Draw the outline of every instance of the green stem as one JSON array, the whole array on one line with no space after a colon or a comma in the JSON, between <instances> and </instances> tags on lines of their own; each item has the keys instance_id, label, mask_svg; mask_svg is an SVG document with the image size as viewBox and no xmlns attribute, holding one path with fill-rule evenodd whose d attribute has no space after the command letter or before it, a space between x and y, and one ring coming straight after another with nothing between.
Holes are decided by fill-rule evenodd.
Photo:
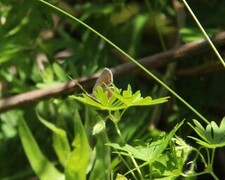
<instances>
[{"instance_id":1,"label":"green stem","mask_svg":"<svg viewBox=\"0 0 225 180\"><path fill-rule=\"evenodd\" d=\"M200 23L191 9L186 1L187 0L183 0L183 2L190 13L200 29L209 43L216 55L220 61L221 63L224 67L225 69L225 63L223 59L212 42L208 36L204 29L201 25Z\"/></svg>"},{"instance_id":2,"label":"green stem","mask_svg":"<svg viewBox=\"0 0 225 180\"><path fill-rule=\"evenodd\" d=\"M134 173L135 172L131 171L131 167L129 165L122 156L119 151L115 149L115 150L118 154L121 159L125 165L126 166L128 166L126 167L130 170L128 171L134 176L132 177L136 179L134 180L138 180L138 179ZM126 172L125 176L127 174Z\"/></svg>"},{"instance_id":3,"label":"green stem","mask_svg":"<svg viewBox=\"0 0 225 180\"><path fill-rule=\"evenodd\" d=\"M114 149L118 155L125 165L125 167L126 165L129 170L132 168L129 166L129 165L122 156L120 152L116 149ZM132 174L134 179L137 180L137 178L133 171L131 171L131 175ZM106 138L107 143L111 143L111 142L108 137L106 134L106 136L107 140ZM105 131L104 133L106 133Z\"/></svg>"},{"instance_id":4,"label":"green stem","mask_svg":"<svg viewBox=\"0 0 225 180\"><path fill-rule=\"evenodd\" d=\"M136 168L139 175L141 179L143 179L142 174L138 165L135 159L131 153L129 151L128 154L129 154L132 161L135 167ZM117 133L121 139L123 143L127 144L126 143L126 142L123 137L121 132L118 126L118 123L114 123Z\"/></svg>"},{"instance_id":5,"label":"green stem","mask_svg":"<svg viewBox=\"0 0 225 180\"><path fill-rule=\"evenodd\" d=\"M123 137L121 132L118 126L118 123L114 123L116 131L122 141L122 142L126 144L126 142Z\"/></svg>"},{"instance_id":6,"label":"green stem","mask_svg":"<svg viewBox=\"0 0 225 180\"><path fill-rule=\"evenodd\" d=\"M215 147L213 150L212 148L212 155L210 163L212 166L214 161L215 155L215 149L216 151Z\"/></svg>"},{"instance_id":7,"label":"green stem","mask_svg":"<svg viewBox=\"0 0 225 180\"><path fill-rule=\"evenodd\" d=\"M158 35L160 43L162 47L163 51L166 51L167 47L166 49L166 45L163 39L162 32L161 33L160 28L157 22L156 23L156 19L155 12L154 12L152 7L150 3L149 4L149 0L145 0L146 5L147 5L150 16L152 16L153 22L156 29L156 31Z\"/></svg>"},{"instance_id":8,"label":"green stem","mask_svg":"<svg viewBox=\"0 0 225 180\"><path fill-rule=\"evenodd\" d=\"M204 147L200 147L198 151L196 148L193 148L197 153L196 159L195 162L196 162L198 157L197 156L200 156L201 160L206 168L207 166L207 162L205 158L201 152L201 149L205 149L207 151L209 150ZM206 153L207 153L207 152L206 151ZM207 158L207 160L208 160L208 159Z\"/></svg>"},{"instance_id":9,"label":"green stem","mask_svg":"<svg viewBox=\"0 0 225 180\"><path fill-rule=\"evenodd\" d=\"M136 168L141 180L145 178L142 177L142 174L138 165L135 159L130 152L128 152L133 163L135 167Z\"/></svg>"},{"instance_id":10,"label":"green stem","mask_svg":"<svg viewBox=\"0 0 225 180\"><path fill-rule=\"evenodd\" d=\"M215 180L219 180L219 179L214 173L214 172L209 173L212 175Z\"/></svg>"},{"instance_id":11,"label":"green stem","mask_svg":"<svg viewBox=\"0 0 225 180\"><path fill-rule=\"evenodd\" d=\"M212 155L210 164L211 168L212 168L210 173L214 178L214 179L218 180L218 177L214 174L213 167L214 160L215 156L215 153L216 149L214 149L216 148L212 149Z\"/></svg>"},{"instance_id":12,"label":"green stem","mask_svg":"<svg viewBox=\"0 0 225 180\"><path fill-rule=\"evenodd\" d=\"M209 124L208 120L203 116L196 110L187 102L181 97L162 81L152 73L149 71L143 66L133 58L118 47L108 39L89 26L77 18L64 11L53 5L43 0L37 0L56 10L60 12L70 18L76 21L93 32L108 43L115 48L122 54L133 62L133 63L139 67L144 71L150 76L154 79L161 85L165 88L178 99L190 109L200 118L208 124Z\"/></svg>"},{"instance_id":13,"label":"green stem","mask_svg":"<svg viewBox=\"0 0 225 180\"><path fill-rule=\"evenodd\" d=\"M120 119L121 119L123 115L128 108L127 108L123 109L123 110L120 115Z\"/></svg>"}]
</instances>

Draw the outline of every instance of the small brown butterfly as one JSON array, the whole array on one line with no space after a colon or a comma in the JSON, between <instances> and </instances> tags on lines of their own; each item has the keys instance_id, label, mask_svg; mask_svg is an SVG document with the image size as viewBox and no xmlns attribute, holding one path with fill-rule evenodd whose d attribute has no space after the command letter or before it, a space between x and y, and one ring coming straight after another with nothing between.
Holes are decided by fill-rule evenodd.
<instances>
[{"instance_id":1,"label":"small brown butterfly","mask_svg":"<svg viewBox=\"0 0 225 180\"><path fill-rule=\"evenodd\" d=\"M100 86L104 89L103 90L108 92L108 97L109 99L112 95L108 88L110 88L111 90L113 81L113 75L110 69L106 68L105 68L100 75L96 82L92 91L92 96L94 96L94 92L96 91L98 86Z\"/></svg>"},{"instance_id":2,"label":"small brown butterfly","mask_svg":"<svg viewBox=\"0 0 225 180\"><path fill-rule=\"evenodd\" d=\"M91 94L88 94L80 84L76 81L69 77L71 80L75 81L75 82L85 93L87 95L93 99L97 101L99 101L95 98L94 93L95 91L96 93L98 86L99 86L103 88L103 90L108 92L108 97L109 99L112 95L112 94L109 89L109 88L112 89L113 87L112 88L113 79L113 75L110 69L106 68L104 68L104 69L98 78L94 86Z\"/></svg>"}]
</instances>

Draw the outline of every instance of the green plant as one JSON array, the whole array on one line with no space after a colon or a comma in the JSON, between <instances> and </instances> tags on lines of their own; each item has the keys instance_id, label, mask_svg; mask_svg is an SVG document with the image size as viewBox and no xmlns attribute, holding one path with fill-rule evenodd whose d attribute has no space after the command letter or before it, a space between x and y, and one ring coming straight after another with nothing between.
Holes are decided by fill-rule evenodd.
<instances>
[{"instance_id":1,"label":"green plant","mask_svg":"<svg viewBox=\"0 0 225 180\"><path fill-rule=\"evenodd\" d=\"M23 107L19 110L6 112L0 115L0 151L1 163L0 178L25 179L37 176L41 179L125 179L173 179L184 178L195 179L206 173L215 179L219 179L216 172L216 149L224 147L224 118L221 122L219 127L214 121L209 121L198 112L202 112L211 117L209 109L216 109L214 116L223 111L224 83L224 73L212 75L212 79L201 77L202 84L196 79L182 81L176 74L172 65L164 75L164 68L160 69L158 73L163 76L162 81L141 65L133 57L137 58L167 49L165 38L172 39L168 34L175 31L177 27L171 21L175 14L169 3L163 0L152 2L146 0L144 4L119 2L109 3L93 3L77 4L73 12L77 18L59 8L41 0L37 1L24 0L15 2L14 1L0 2L0 30L2 37L0 44L1 57L0 80L1 97L6 97L40 88L46 88L67 81L69 75L75 78L93 73L105 66L110 67L118 64L115 57L108 54L112 52L106 42L116 49L150 76L161 84L165 94L165 88L184 103L184 107L172 97L168 99L152 82L135 87L135 82L123 82L123 85L129 84L126 90L119 89L115 86L104 88L99 87L92 95L84 94L80 96L61 97L45 100L41 99L37 106L30 101L28 106ZM204 13L210 28L210 32L220 32L224 23L222 20L219 28L217 28L218 17L210 19L209 10ZM188 41L201 37L195 29L188 24L186 29L192 33L181 33L182 41ZM150 128L150 119L161 119L166 133ZM161 102L174 111L173 116L167 112L154 111L152 107L160 107ZM189 124L191 128L185 129L181 119L189 120L195 114L194 119L202 119L206 124L206 129L201 121L195 120ZM190 66L201 65L199 61L191 61L178 64L177 68ZM56 6L65 8L70 12L70 8L61 1L56 1ZM198 144L190 146L187 142L186 134ZM154 39L147 39L149 37L159 38L161 46L158 50ZM173 120L173 131L166 125L169 120ZM19 129L19 136L23 145L23 150L18 141L17 133L17 125ZM217 12L224 13L222 5L216 6ZM208 58L197 57L203 62L207 62ZM203 164L204 170L198 168L199 162ZM148 96L153 84L152 98ZM192 129L200 138L190 134ZM175 88L176 92L166 85L167 83ZM1 106L8 102L0 99ZM136 88L142 91L133 92ZM51 16L54 8L55 16ZM67 20L61 21L65 15ZM174 135L182 134L182 138ZM194 112L193 114L189 112L188 108ZM69 56L63 57L64 52ZM156 29L156 36L152 28ZM188 104L183 98L189 100ZM113 94L110 98L108 93ZM164 97L158 99L154 97ZM214 7L213 3L209 6Z\"/></svg>"},{"instance_id":2,"label":"green plant","mask_svg":"<svg viewBox=\"0 0 225 180\"><path fill-rule=\"evenodd\" d=\"M158 99L154 100L150 97L141 97L140 91L133 93L130 84L127 89L123 91L114 87L114 90L110 90L113 95L108 99L108 91L103 91L103 88L99 86L94 94L96 99L91 98L85 94L81 97L72 96L72 98L101 110L107 110L109 114L104 117L97 116L100 118L99 119L94 126L92 134L96 136L98 143L95 148L91 149L84 127L77 111L75 111L74 122L74 129L75 135L70 146L65 130L64 130L45 120L41 116L37 114L40 121L53 132L53 147L55 152L58 157L60 165L64 168L64 174L59 172L45 157L41 152L36 142L22 117L21 117L19 125L20 134L26 154L36 174L42 179L47 179L52 176L53 172L55 179L60 179L64 176L67 180L74 179L86 179L88 173L94 179L98 178L103 179L109 179L109 175L112 170L110 166L106 166L106 163L110 164L111 154L109 148L105 147L105 145L113 147L123 160L122 155L128 156L132 161L135 167L134 169L130 169L131 167L129 160L126 164L136 180L137 178L134 172L137 170L139 178L143 179L146 175L141 173L141 167L148 166L153 173L152 178L164 176L164 173L155 175L155 172L162 171L163 166L157 166L164 163L158 159L163 156L168 160L168 152L167 148L175 133L182 123L175 128L168 135L162 134L155 140L142 146L134 147L127 144L119 128L118 123L122 120L122 116L129 107L134 106L143 106L154 105L166 102L168 97ZM107 119L110 119L114 123L116 131L120 138L120 142L110 142L106 132L105 124ZM180 175L181 172L175 174L173 173L165 176L176 177ZM139 166L137 162L138 159L145 162ZM108 167L109 168L99 174L103 167ZM105 155L99 158L98 152L101 152ZM41 169L46 166L44 171ZM36 156L32 155L36 152ZM100 167L98 163L102 164Z\"/></svg>"}]
</instances>

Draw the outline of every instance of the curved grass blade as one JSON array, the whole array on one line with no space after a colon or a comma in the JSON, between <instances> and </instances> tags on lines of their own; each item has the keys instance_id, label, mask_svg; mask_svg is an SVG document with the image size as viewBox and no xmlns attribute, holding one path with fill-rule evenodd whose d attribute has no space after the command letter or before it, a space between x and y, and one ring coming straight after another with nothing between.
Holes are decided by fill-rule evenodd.
<instances>
[{"instance_id":1,"label":"curved grass blade","mask_svg":"<svg viewBox=\"0 0 225 180\"><path fill-rule=\"evenodd\" d=\"M18 124L19 126L19 133L20 137L24 150L32 168L36 174L39 178L39 179L44 180L54 179L55 180L62 180L64 179L64 175L59 171L55 167L43 154L40 149L30 130L25 121L22 116L19 120Z\"/></svg>"}]
</instances>

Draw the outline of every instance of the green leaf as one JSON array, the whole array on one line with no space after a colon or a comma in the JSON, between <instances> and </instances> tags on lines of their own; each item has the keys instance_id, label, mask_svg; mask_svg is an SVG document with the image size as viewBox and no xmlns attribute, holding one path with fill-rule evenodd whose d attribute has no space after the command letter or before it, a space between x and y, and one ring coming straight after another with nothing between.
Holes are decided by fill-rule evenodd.
<instances>
[{"instance_id":1,"label":"green leaf","mask_svg":"<svg viewBox=\"0 0 225 180\"><path fill-rule=\"evenodd\" d=\"M115 111L120 110L126 108L126 106L125 105L120 103L116 98L117 97L111 96L112 97L108 98L108 93L107 91L103 91L103 88L99 86L98 88L97 86L97 91L94 93L95 97L96 98L93 98L89 95L83 94L83 97L70 96L70 97L75 99L85 104L91 105L92 106L101 110L108 110ZM117 89L116 90L119 94L120 90Z\"/></svg>"},{"instance_id":2,"label":"green leaf","mask_svg":"<svg viewBox=\"0 0 225 180\"><path fill-rule=\"evenodd\" d=\"M92 170L90 174L89 180L97 180L95 179L109 180L110 178L110 172L112 167L111 166L111 154L110 147L105 145L106 142L108 142L108 138L106 134L107 133L100 133L96 135L97 141L97 143L95 147L95 162L92 168Z\"/></svg>"},{"instance_id":3,"label":"green leaf","mask_svg":"<svg viewBox=\"0 0 225 180\"><path fill-rule=\"evenodd\" d=\"M127 90L122 92L122 96L117 96L114 92L113 96L115 94L116 97L128 107L135 106L142 106L153 105L162 103L166 102L169 97L165 97L154 100L149 96L148 96L144 98L141 95L140 91L138 91L133 94L132 90L130 85L129 84Z\"/></svg>"},{"instance_id":4,"label":"green leaf","mask_svg":"<svg viewBox=\"0 0 225 180\"><path fill-rule=\"evenodd\" d=\"M22 116L19 120L19 133L24 150L32 168L38 177L42 180L50 180L48 179L60 180L64 179L64 175L56 169L54 165L44 156L39 147L36 141L31 133L29 128L23 118Z\"/></svg>"},{"instance_id":5,"label":"green leaf","mask_svg":"<svg viewBox=\"0 0 225 180\"><path fill-rule=\"evenodd\" d=\"M19 117L20 111L15 110L13 111L9 111L5 113L0 114L1 123L0 138L1 140L1 133L4 138L12 138L16 136L17 136L17 126Z\"/></svg>"},{"instance_id":6,"label":"green leaf","mask_svg":"<svg viewBox=\"0 0 225 180\"><path fill-rule=\"evenodd\" d=\"M7 33L5 36L6 37L12 36L16 34L23 29L24 26L29 23L29 21L28 17L24 17L21 21L19 25L18 23L18 26L16 26L8 32Z\"/></svg>"},{"instance_id":7,"label":"green leaf","mask_svg":"<svg viewBox=\"0 0 225 180\"><path fill-rule=\"evenodd\" d=\"M179 167L183 166L186 161L187 160L190 153L193 149L193 147L188 144L182 139L178 137L174 137L176 138L173 138L173 140L176 144L176 146L174 148L177 159L177 161L181 162L180 163L179 165L181 166Z\"/></svg>"},{"instance_id":8,"label":"green leaf","mask_svg":"<svg viewBox=\"0 0 225 180\"><path fill-rule=\"evenodd\" d=\"M67 162L65 172L66 180L73 180L77 179L82 180L86 180L86 173L88 166L90 158L90 149L88 141L85 130L82 124L82 122L80 118L79 113L76 109L75 111L75 115L74 119L75 127L75 138L72 145L73 145L74 149L73 150L70 154Z\"/></svg>"},{"instance_id":9,"label":"green leaf","mask_svg":"<svg viewBox=\"0 0 225 180\"><path fill-rule=\"evenodd\" d=\"M19 54L16 54L20 52L23 51L24 47L20 46L21 45L11 44L14 42L9 42L11 43L4 41L6 42L0 42L0 50L1 54L0 59L0 64L5 62L8 61L12 60L12 59L16 57L14 56Z\"/></svg>"},{"instance_id":10,"label":"green leaf","mask_svg":"<svg viewBox=\"0 0 225 180\"><path fill-rule=\"evenodd\" d=\"M40 121L48 128L53 132L53 146L59 160L62 166L65 167L66 162L69 155L71 151L69 143L67 137L66 132L62 129L57 127L53 124L49 122L43 118L37 113L37 116Z\"/></svg>"},{"instance_id":11,"label":"green leaf","mask_svg":"<svg viewBox=\"0 0 225 180\"><path fill-rule=\"evenodd\" d=\"M195 140L196 140L197 143L208 148L214 148L221 147L225 146L225 118L223 118L221 122L219 128L218 125L213 121L204 128L197 120L193 120L195 127L189 123L189 124L192 128L202 139L190 136L189 137Z\"/></svg>"},{"instance_id":12,"label":"green leaf","mask_svg":"<svg viewBox=\"0 0 225 180\"><path fill-rule=\"evenodd\" d=\"M107 87L107 90L105 90L100 86L98 86L97 90L94 94L95 98L91 98L89 95L83 94L83 97L69 96L85 104L87 104L95 107L101 110L105 110L116 111L129 108L129 107L134 106L145 106L158 104L163 103L167 101L169 97L165 97L153 100L150 96L143 98L141 95L140 91L138 91L133 94L132 90L130 85L129 84L127 90L122 91L114 86L114 87L113 91L110 87ZM108 97L108 93L110 93L113 95L110 97Z\"/></svg>"},{"instance_id":13,"label":"green leaf","mask_svg":"<svg viewBox=\"0 0 225 180\"><path fill-rule=\"evenodd\" d=\"M105 129L105 121L102 120L100 121L94 126L93 130L92 135L95 135L99 133Z\"/></svg>"},{"instance_id":14,"label":"green leaf","mask_svg":"<svg viewBox=\"0 0 225 180\"><path fill-rule=\"evenodd\" d=\"M153 179L175 179L182 175L183 173L182 171L184 166L186 163L188 156L192 150L192 147L191 147L187 144L180 138L177 137L172 139L175 143L170 143L170 145L167 151L164 153L153 163L152 168ZM191 169L190 170L189 168L188 173L191 173ZM186 170L185 173L187 173L187 169L184 170Z\"/></svg>"},{"instance_id":15,"label":"green leaf","mask_svg":"<svg viewBox=\"0 0 225 180\"><path fill-rule=\"evenodd\" d=\"M59 80L60 81L64 82L64 81L68 80L68 76L62 67L56 63L53 63L53 70Z\"/></svg>"},{"instance_id":16,"label":"green leaf","mask_svg":"<svg viewBox=\"0 0 225 180\"><path fill-rule=\"evenodd\" d=\"M184 41L187 42L191 42L203 39L204 38L202 32L198 29L200 28L194 28L190 27L192 28L182 28L180 31L181 36ZM215 28L214 29L210 28L205 28L206 32L207 32L208 36L210 36L219 32L219 30Z\"/></svg>"},{"instance_id":17,"label":"green leaf","mask_svg":"<svg viewBox=\"0 0 225 180\"><path fill-rule=\"evenodd\" d=\"M51 65L47 64L45 68L42 72L41 74L44 84L48 84L46 85L53 83L55 83L54 79L54 75L53 70Z\"/></svg>"},{"instance_id":18,"label":"green leaf","mask_svg":"<svg viewBox=\"0 0 225 180\"><path fill-rule=\"evenodd\" d=\"M124 176L118 173L115 180L126 180L128 179Z\"/></svg>"},{"instance_id":19,"label":"green leaf","mask_svg":"<svg viewBox=\"0 0 225 180\"><path fill-rule=\"evenodd\" d=\"M131 153L133 157L144 161L149 163L153 163L155 161L160 157L162 153L165 149L177 130L183 123L182 121L181 123L176 126L168 135L159 140L155 141L150 144L145 145L147 146L136 147L136 148L131 146L127 144L123 146L118 145L120 144L114 143L107 143L106 145L112 146L114 148L118 150L121 150L127 153L120 153L127 156L130 156Z\"/></svg>"}]
</instances>

